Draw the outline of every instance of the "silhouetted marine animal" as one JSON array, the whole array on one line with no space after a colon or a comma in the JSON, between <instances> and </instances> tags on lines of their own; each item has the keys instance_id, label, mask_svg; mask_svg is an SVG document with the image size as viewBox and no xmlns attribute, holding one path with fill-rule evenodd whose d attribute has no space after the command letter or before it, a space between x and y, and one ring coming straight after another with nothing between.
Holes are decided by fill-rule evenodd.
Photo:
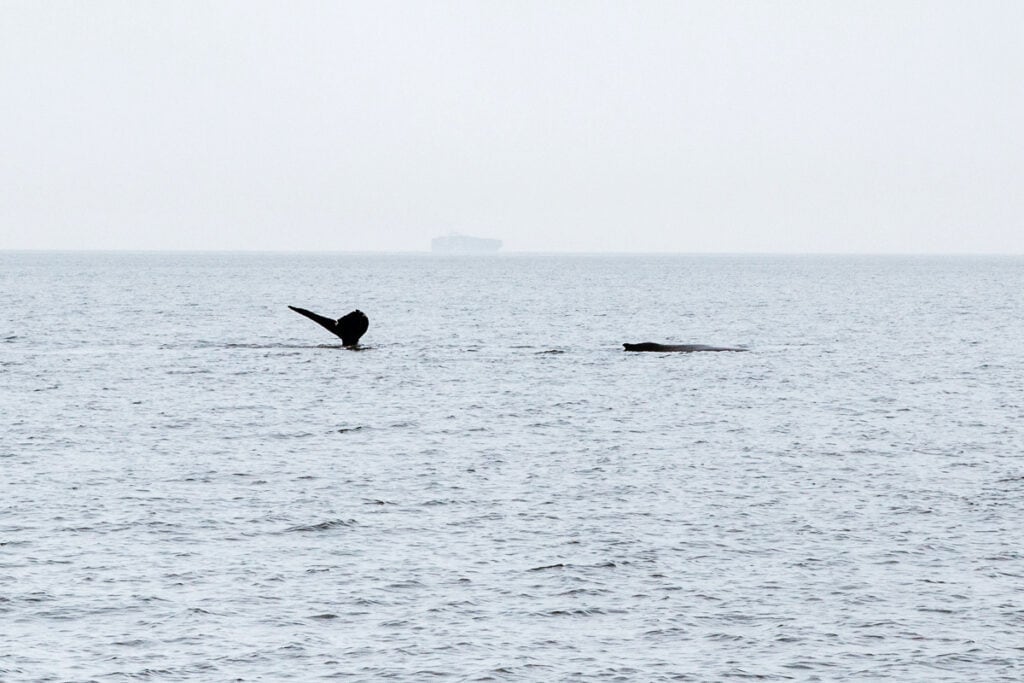
<instances>
[{"instance_id":1,"label":"silhouetted marine animal","mask_svg":"<svg viewBox=\"0 0 1024 683\"><path fill-rule=\"evenodd\" d=\"M287 306L292 310L312 320L342 339L344 346L356 346L360 338L368 329L368 318L359 310L354 310L336 321L332 319L317 314L305 309L292 306Z\"/></svg>"},{"instance_id":2,"label":"silhouetted marine animal","mask_svg":"<svg viewBox=\"0 0 1024 683\"><path fill-rule=\"evenodd\" d=\"M625 343L623 345L625 351L638 352L686 352L709 351L730 351L739 352L746 351L747 349L728 347L718 347L703 345L667 345L649 342L635 344Z\"/></svg>"}]
</instances>

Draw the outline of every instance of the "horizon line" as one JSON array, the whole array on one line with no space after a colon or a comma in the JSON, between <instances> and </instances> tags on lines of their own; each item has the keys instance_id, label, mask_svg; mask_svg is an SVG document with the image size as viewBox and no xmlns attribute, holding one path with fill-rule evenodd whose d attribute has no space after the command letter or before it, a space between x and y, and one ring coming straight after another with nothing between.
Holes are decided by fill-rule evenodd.
<instances>
[{"instance_id":1,"label":"horizon line","mask_svg":"<svg viewBox=\"0 0 1024 683\"><path fill-rule=\"evenodd\" d=\"M172 254L284 254L307 255L312 254L335 255L426 255L446 257L497 257L509 255L605 256L768 256L791 257L795 256L862 257L868 256L919 257L1017 257L1024 256L1024 252L966 251L959 252L867 251L840 252L836 251L782 251L774 252L752 251L596 251L518 250L478 253L448 253L436 254L429 250L373 250L307 249L155 248L56 248L52 247L34 248L10 248L0 247L0 253L43 253Z\"/></svg>"}]
</instances>

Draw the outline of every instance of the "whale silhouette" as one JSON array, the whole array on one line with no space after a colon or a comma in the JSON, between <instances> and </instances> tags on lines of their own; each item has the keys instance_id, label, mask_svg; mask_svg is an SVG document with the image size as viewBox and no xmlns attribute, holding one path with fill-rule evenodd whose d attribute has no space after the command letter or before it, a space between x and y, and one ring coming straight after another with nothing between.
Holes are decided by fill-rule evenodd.
<instances>
[{"instance_id":1,"label":"whale silhouette","mask_svg":"<svg viewBox=\"0 0 1024 683\"><path fill-rule=\"evenodd\" d=\"M727 351L740 352L747 351L747 349L731 347L717 347L705 345L669 345L650 342L645 342L636 344L626 343L623 344L624 350L632 352L687 352L710 351Z\"/></svg>"},{"instance_id":2,"label":"whale silhouette","mask_svg":"<svg viewBox=\"0 0 1024 683\"><path fill-rule=\"evenodd\" d=\"M323 316L302 308L291 306L287 306L292 310L312 320L342 339L344 346L357 346L359 340L368 329L368 319L366 315L357 309L336 320Z\"/></svg>"}]
</instances>

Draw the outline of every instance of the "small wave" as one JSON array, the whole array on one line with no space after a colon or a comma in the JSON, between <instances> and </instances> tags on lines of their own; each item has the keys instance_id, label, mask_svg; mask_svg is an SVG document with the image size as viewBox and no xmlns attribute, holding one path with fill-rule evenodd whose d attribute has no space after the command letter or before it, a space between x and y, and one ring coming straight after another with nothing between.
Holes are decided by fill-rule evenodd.
<instances>
[{"instance_id":1,"label":"small wave","mask_svg":"<svg viewBox=\"0 0 1024 683\"><path fill-rule=\"evenodd\" d=\"M588 569L611 568L615 568L617 564L611 561L607 561L589 565L585 565L564 563L560 563L536 567L530 569L527 571L539 571L553 569L565 569L569 568Z\"/></svg>"},{"instance_id":2,"label":"small wave","mask_svg":"<svg viewBox=\"0 0 1024 683\"><path fill-rule=\"evenodd\" d=\"M529 571L540 571L554 569L563 569L569 566L563 563L559 563L557 564L547 565L543 566L535 567L528 570Z\"/></svg>"},{"instance_id":3,"label":"small wave","mask_svg":"<svg viewBox=\"0 0 1024 683\"><path fill-rule=\"evenodd\" d=\"M589 596L607 595L611 592L610 590L601 588L573 588L557 594L557 595L562 596L580 597Z\"/></svg>"},{"instance_id":4,"label":"small wave","mask_svg":"<svg viewBox=\"0 0 1024 683\"><path fill-rule=\"evenodd\" d=\"M200 346L210 347L214 347L232 349L282 349L305 348L315 348L317 347L307 345L299 347L293 345L276 343L272 344L233 343L230 343L222 345L213 343L205 343Z\"/></svg>"},{"instance_id":5,"label":"small wave","mask_svg":"<svg viewBox=\"0 0 1024 683\"><path fill-rule=\"evenodd\" d=\"M415 588L422 587L423 583L419 581L414 579L409 580L396 582L387 585L387 589L398 589Z\"/></svg>"},{"instance_id":6,"label":"small wave","mask_svg":"<svg viewBox=\"0 0 1024 683\"><path fill-rule=\"evenodd\" d=\"M340 527L352 527L358 523L352 519L347 520L337 519L306 525L299 525L287 528L284 532L314 532L325 531Z\"/></svg>"},{"instance_id":7,"label":"small wave","mask_svg":"<svg viewBox=\"0 0 1024 683\"><path fill-rule=\"evenodd\" d=\"M354 604L361 606L374 606L386 604L382 601L365 597L360 597L353 600Z\"/></svg>"},{"instance_id":8,"label":"small wave","mask_svg":"<svg viewBox=\"0 0 1024 683\"><path fill-rule=\"evenodd\" d=\"M149 644L153 642L145 639L133 639L131 640L116 640L111 642L111 645L123 647L141 647Z\"/></svg>"},{"instance_id":9,"label":"small wave","mask_svg":"<svg viewBox=\"0 0 1024 683\"><path fill-rule=\"evenodd\" d=\"M268 435L269 438L278 439L304 438L314 436L313 432L302 431L302 432L287 433L279 432L275 432Z\"/></svg>"},{"instance_id":10,"label":"small wave","mask_svg":"<svg viewBox=\"0 0 1024 683\"><path fill-rule=\"evenodd\" d=\"M374 346L365 346L351 347L340 344L310 344L266 343L261 344L255 343L226 343L201 341L193 347L207 349L212 348L231 349L266 350L306 350L325 349L355 351L373 350ZM178 347L171 345L162 345L162 349L171 349Z\"/></svg>"},{"instance_id":11,"label":"small wave","mask_svg":"<svg viewBox=\"0 0 1024 683\"><path fill-rule=\"evenodd\" d=\"M569 616L577 617L578 616L588 616L603 615L615 613L622 613L626 610L607 610L599 608L585 609L587 608L579 608L575 609L557 609L539 613L539 616L550 616L554 617Z\"/></svg>"}]
</instances>

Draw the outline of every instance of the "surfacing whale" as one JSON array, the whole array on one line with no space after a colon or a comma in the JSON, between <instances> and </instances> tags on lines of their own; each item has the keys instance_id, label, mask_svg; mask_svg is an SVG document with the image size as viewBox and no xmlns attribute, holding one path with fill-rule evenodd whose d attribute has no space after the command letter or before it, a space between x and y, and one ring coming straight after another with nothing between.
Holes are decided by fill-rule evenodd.
<instances>
[{"instance_id":1,"label":"surfacing whale","mask_svg":"<svg viewBox=\"0 0 1024 683\"><path fill-rule=\"evenodd\" d=\"M355 310L336 320L319 315L303 308L287 306L292 310L312 320L342 339L344 346L357 346L359 340L368 329L368 318L359 309Z\"/></svg>"},{"instance_id":2,"label":"surfacing whale","mask_svg":"<svg viewBox=\"0 0 1024 683\"><path fill-rule=\"evenodd\" d=\"M704 345L668 345L650 342L636 343L637 344L623 343L624 351L637 352L687 352L710 351L725 351L740 352L747 351L747 349L731 347L719 347Z\"/></svg>"}]
</instances>

